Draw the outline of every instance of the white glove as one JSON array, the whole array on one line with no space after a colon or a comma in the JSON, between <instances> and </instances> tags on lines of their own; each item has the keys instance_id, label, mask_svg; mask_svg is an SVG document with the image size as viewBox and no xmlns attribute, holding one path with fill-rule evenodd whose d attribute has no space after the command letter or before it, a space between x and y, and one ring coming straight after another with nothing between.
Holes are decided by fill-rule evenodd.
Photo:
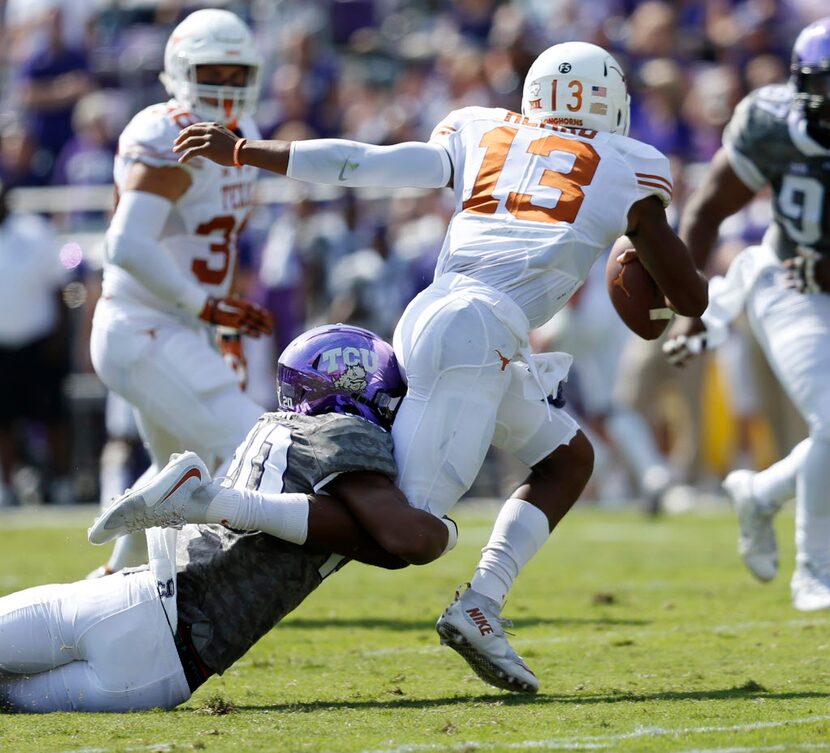
<instances>
[{"instance_id":1,"label":"white glove","mask_svg":"<svg viewBox=\"0 0 830 753\"><path fill-rule=\"evenodd\" d=\"M671 338L664 343L662 347L663 353L670 364L674 366L682 366L692 357L697 355L706 350L706 332L693 335L681 335Z\"/></svg>"},{"instance_id":2,"label":"white glove","mask_svg":"<svg viewBox=\"0 0 830 753\"><path fill-rule=\"evenodd\" d=\"M790 272L790 280L793 287L801 293L814 293L823 291L816 279L815 272L816 264L820 257L819 253L810 247L798 246L798 255L791 259L788 265Z\"/></svg>"}]
</instances>

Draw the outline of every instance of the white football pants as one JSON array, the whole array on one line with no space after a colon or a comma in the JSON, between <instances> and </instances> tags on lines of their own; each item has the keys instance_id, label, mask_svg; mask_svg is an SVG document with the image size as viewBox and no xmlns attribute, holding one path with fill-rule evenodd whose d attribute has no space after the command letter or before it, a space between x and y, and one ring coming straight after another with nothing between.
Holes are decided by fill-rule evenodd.
<instances>
[{"instance_id":1,"label":"white football pants","mask_svg":"<svg viewBox=\"0 0 830 753\"><path fill-rule=\"evenodd\" d=\"M770 267L759 276L748 296L746 306L751 326L776 376L800 413L808 424L811 443L797 476L796 515L796 547L798 562L830 565L830 477L830 390L827 385L830 372L830 295L825 293L803 294L787 287L784 267Z\"/></svg>"},{"instance_id":2,"label":"white football pants","mask_svg":"<svg viewBox=\"0 0 830 753\"><path fill-rule=\"evenodd\" d=\"M491 442L531 466L574 437L579 426L565 411L549 407L524 364L512 360L526 353L528 322L522 311L509 297L461 274L444 274L409 304L395 330L394 351L407 376L408 390L392 428L399 486L414 506L443 516L473 484Z\"/></svg>"},{"instance_id":3,"label":"white football pants","mask_svg":"<svg viewBox=\"0 0 830 753\"><path fill-rule=\"evenodd\" d=\"M153 461L163 468L171 453L191 450L199 454L210 468L229 458L264 411L239 389L236 378L217 351L210 346L205 328L187 326L156 316L142 320L141 316L121 308L112 301L101 299L96 307L91 338L92 363L103 382L135 407L141 433L148 445Z\"/></svg>"},{"instance_id":4,"label":"white football pants","mask_svg":"<svg viewBox=\"0 0 830 753\"><path fill-rule=\"evenodd\" d=\"M100 579L35 587L0 598L0 705L19 712L40 713L57 711L118 712L155 708L171 709L188 699L191 695L165 614L158 595L154 576L147 570L117 573Z\"/></svg>"}]
</instances>

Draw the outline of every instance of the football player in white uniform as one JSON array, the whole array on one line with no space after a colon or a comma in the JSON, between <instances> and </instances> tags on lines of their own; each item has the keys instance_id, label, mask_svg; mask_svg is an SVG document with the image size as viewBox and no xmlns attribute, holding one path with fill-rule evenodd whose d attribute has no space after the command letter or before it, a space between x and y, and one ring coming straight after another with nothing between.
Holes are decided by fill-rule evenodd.
<instances>
[{"instance_id":1,"label":"football player in white uniform","mask_svg":"<svg viewBox=\"0 0 830 753\"><path fill-rule=\"evenodd\" d=\"M760 248L739 256L730 269L736 293L744 302L752 328L774 372L808 425L810 437L780 469L785 475L796 472L796 566L791 582L793 604L798 610L830 609L830 506L827 491L830 487L830 395L826 387L830 364L830 199L827 164L830 159L830 15L807 26L794 43L790 83L767 86L751 93L739 104L724 134L724 146L715 156L709 174L688 204L679 231L701 266L714 246L721 222L747 204L768 184L772 190L773 219ZM774 577L778 563L771 521L774 508L756 496L751 477L742 473L743 482L732 479L726 488L736 499L741 525L741 552L767 559L763 568L749 566L765 581ZM698 319L673 334L690 337L706 327ZM721 304L707 312L707 319L728 318Z\"/></svg>"},{"instance_id":2,"label":"football player in white uniform","mask_svg":"<svg viewBox=\"0 0 830 753\"><path fill-rule=\"evenodd\" d=\"M654 148L628 138L629 101L622 69L610 54L595 45L573 42L550 47L533 63L525 82L521 114L498 108L469 107L450 113L435 129L428 142L379 147L344 140L250 141L214 124L197 124L182 131L174 146L184 163L203 156L225 165L249 164L306 181L352 186L454 187L456 206L431 285L409 304L396 329L393 345L408 378L408 391L393 429L400 484L410 503L442 516L472 484L491 443L512 453L531 467L531 474L503 505L470 587L447 608L436 625L442 640L460 653L483 680L506 690L536 692L539 681L505 639L499 610L514 579L580 495L591 473L594 453L574 420L548 400L571 365L566 353L530 357L527 332L550 319L584 281L595 259L619 236L626 233L675 311L699 316L706 306L707 290L686 249L668 225L664 209L672 198L669 161Z\"/></svg>"},{"instance_id":3,"label":"football player in white uniform","mask_svg":"<svg viewBox=\"0 0 830 753\"><path fill-rule=\"evenodd\" d=\"M212 674L221 674L344 562L345 557L389 568L430 562L456 543L455 524L411 507L394 483L395 468L389 427L405 389L391 346L364 329L327 325L305 333L288 346L278 362L279 403L289 409L261 416L238 449L224 482L213 481L205 463L191 451L175 456L159 475L118 500L90 530L91 540L102 541L119 532L115 524L124 523L133 531L140 529L139 521L182 526L185 519L199 522L181 530L152 528L147 534L151 565L94 580L35 587L0 598L0 707L20 712L79 711L127 711L180 705Z\"/></svg>"},{"instance_id":4,"label":"football player in white uniform","mask_svg":"<svg viewBox=\"0 0 830 753\"><path fill-rule=\"evenodd\" d=\"M251 196L257 171L253 168L220 167L204 159L180 165L171 144L182 127L205 118L221 122L243 136L258 135L251 116L258 97L260 62L249 28L233 13L212 9L193 12L175 28L166 46L162 79L172 98L137 113L120 136L114 170L117 204L106 238L102 296L96 307L91 338L92 361L103 383L134 406L143 439L148 446L155 471L164 465L172 452L195 449L212 469L228 458L262 411L239 387L236 376L209 341L217 326L231 333L258 336L271 330L270 315L259 306L231 296L237 260L237 238L251 211ZM147 561L141 538L121 539L106 570ZM228 348L238 348L238 337L221 338Z\"/></svg>"}]
</instances>

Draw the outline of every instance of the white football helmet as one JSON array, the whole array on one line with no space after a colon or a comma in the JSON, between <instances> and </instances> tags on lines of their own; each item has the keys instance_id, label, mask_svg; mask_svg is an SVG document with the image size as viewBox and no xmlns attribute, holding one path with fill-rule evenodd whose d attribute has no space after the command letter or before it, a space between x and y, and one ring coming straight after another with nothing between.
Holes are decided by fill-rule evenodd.
<instances>
[{"instance_id":1,"label":"white football helmet","mask_svg":"<svg viewBox=\"0 0 830 753\"><path fill-rule=\"evenodd\" d=\"M201 118L226 124L233 124L243 116L253 114L259 96L261 60L249 28L239 17L229 11L217 9L203 9L191 13L174 29L165 47L164 72L160 74L160 79L170 95ZM197 84L196 71L198 65L248 65L249 74L245 87Z\"/></svg>"},{"instance_id":2,"label":"white football helmet","mask_svg":"<svg viewBox=\"0 0 830 753\"><path fill-rule=\"evenodd\" d=\"M601 47L583 42L568 42L552 46L540 54L531 66L524 82L522 105L522 114L531 118L571 126L627 135L629 126L629 97L622 68L612 56Z\"/></svg>"}]
</instances>

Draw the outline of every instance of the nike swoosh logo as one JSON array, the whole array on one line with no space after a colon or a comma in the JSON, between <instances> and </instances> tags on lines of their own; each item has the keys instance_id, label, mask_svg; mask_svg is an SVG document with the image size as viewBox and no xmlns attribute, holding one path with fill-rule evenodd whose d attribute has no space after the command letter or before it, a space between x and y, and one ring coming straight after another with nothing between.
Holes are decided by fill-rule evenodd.
<instances>
[{"instance_id":1,"label":"nike swoosh logo","mask_svg":"<svg viewBox=\"0 0 830 753\"><path fill-rule=\"evenodd\" d=\"M166 500L179 488L188 480L191 478L197 478L200 482L202 478L201 471L197 468L191 468L188 472L184 474L174 486L159 502L159 504Z\"/></svg>"},{"instance_id":2,"label":"nike swoosh logo","mask_svg":"<svg viewBox=\"0 0 830 753\"><path fill-rule=\"evenodd\" d=\"M338 178L340 182L346 180L346 171L350 169L354 169L358 166L357 163L351 162L347 158L342 165Z\"/></svg>"}]
</instances>

